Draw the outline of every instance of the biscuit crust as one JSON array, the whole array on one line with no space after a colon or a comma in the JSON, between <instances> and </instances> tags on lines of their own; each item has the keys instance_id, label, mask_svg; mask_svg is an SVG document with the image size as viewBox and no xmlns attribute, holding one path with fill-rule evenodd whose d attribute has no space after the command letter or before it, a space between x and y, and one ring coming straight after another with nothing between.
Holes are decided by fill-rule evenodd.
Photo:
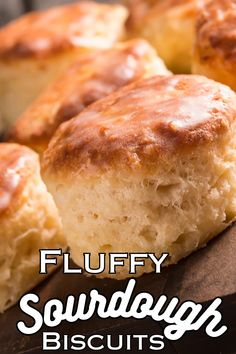
<instances>
[{"instance_id":1,"label":"biscuit crust","mask_svg":"<svg viewBox=\"0 0 236 354\"><path fill-rule=\"evenodd\" d=\"M112 5L100 4L90 1L84 1L84 2L55 7L44 11L33 12L22 17L12 22L0 30L0 59L6 59L27 58L32 57L41 59L47 56L65 51L69 49L80 47L88 48L93 47L98 48L109 47L117 37L117 30L120 26L120 22L124 21L127 16L127 11L122 5Z\"/></svg>"},{"instance_id":2,"label":"biscuit crust","mask_svg":"<svg viewBox=\"0 0 236 354\"><path fill-rule=\"evenodd\" d=\"M61 125L51 142L44 156L44 167L58 171L88 170L92 167L101 168L108 168L115 165L132 168L148 164L156 163L156 159L162 159L180 149L191 150L197 146L209 143L228 130L232 121L236 119L236 104L234 92L225 86L200 76L186 75L177 75L168 77L161 77L157 76L136 82L95 103L85 110L78 116L70 121Z\"/></svg>"}]
</instances>

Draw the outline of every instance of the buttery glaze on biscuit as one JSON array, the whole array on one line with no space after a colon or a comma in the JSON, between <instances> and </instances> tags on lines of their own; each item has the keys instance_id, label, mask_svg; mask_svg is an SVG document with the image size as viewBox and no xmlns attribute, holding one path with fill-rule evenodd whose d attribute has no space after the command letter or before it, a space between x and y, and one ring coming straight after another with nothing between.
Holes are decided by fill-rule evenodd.
<instances>
[{"instance_id":1,"label":"buttery glaze on biscuit","mask_svg":"<svg viewBox=\"0 0 236 354\"><path fill-rule=\"evenodd\" d=\"M27 145L39 152L42 153L47 146L49 141L53 134L61 123L70 119L78 114L85 108L92 103L108 95L117 89L130 83L142 77L146 77L155 74L166 75L170 74L161 59L157 57L153 48L145 40L134 40L118 45L112 49L101 51L96 51L85 56L75 64L68 70L39 97L19 118L11 130L9 135L9 139L16 142Z\"/></svg>"},{"instance_id":2,"label":"buttery glaze on biscuit","mask_svg":"<svg viewBox=\"0 0 236 354\"><path fill-rule=\"evenodd\" d=\"M236 104L234 94L230 89L222 85L217 85L212 81L200 76L180 76L169 77L154 77L131 84L106 98L95 103L71 121L62 125L58 130L50 144L45 156L45 165L55 170L64 170L93 165L98 167L122 163L123 167L130 166L134 168L141 163L147 163L170 152L173 153L176 149L189 147L213 141L220 134L228 129L229 123L235 116Z\"/></svg>"},{"instance_id":3,"label":"buttery glaze on biscuit","mask_svg":"<svg viewBox=\"0 0 236 354\"><path fill-rule=\"evenodd\" d=\"M52 8L46 11L33 12L22 17L4 27L0 31L0 58L10 59L11 58L41 57L76 47L94 48L106 47L114 41L114 35L116 38L116 20L119 27L119 20L125 19L126 13L121 5L112 5L100 4L90 1L84 1L84 2L62 6Z\"/></svg>"}]
</instances>

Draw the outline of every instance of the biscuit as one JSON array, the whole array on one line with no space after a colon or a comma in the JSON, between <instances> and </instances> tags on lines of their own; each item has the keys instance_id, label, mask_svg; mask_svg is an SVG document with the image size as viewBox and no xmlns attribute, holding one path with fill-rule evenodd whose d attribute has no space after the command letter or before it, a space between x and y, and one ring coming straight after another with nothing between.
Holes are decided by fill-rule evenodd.
<instances>
[{"instance_id":1,"label":"biscuit","mask_svg":"<svg viewBox=\"0 0 236 354\"><path fill-rule=\"evenodd\" d=\"M141 36L150 41L150 42L156 49L161 58L162 58L169 69L175 73L190 73L191 69L192 57L196 18L199 11L203 3L208 0L163 0L152 1L142 0L130 0L131 4L131 14L127 24L129 36Z\"/></svg>"},{"instance_id":2,"label":"biscuit","mask_svg":"<svg viewBox=\"0 0 236 354\"><path fill-rule=\"evenodd\" d=\"M95 51L89 54L77 62L61 76L23 113L12 127L8 139L28 146L35 150L41 154L47 146L53 134L61 123L72 118L78 114L87 106L117 89L142 77L154 75L155 74L166 75L170 74L162 61L155 53L154 49L145 40L133 40L118 45L112 49L100 51Z\"/></svg>"},{"instance_id":3,"label":"biscuit","mask_svg":"<svg viewBox=\"0 0 236 354\"><path fill-rule=\"evenodd\" d=\"M193 73L200 74L230 86L234 90L236 90L236 34L235 30L236 16L236 1L232 0L214 0L205 6L203 11L199 15L197 20L196 37L194 49L194 54L192 68Z\"/></svg>"},{"instance_id":4,"label":"biscuit","mask_svg":"<svg viewBox=\"0 0 236 354\"><path fill-rule=\"evenodd\" d=\"M93 104L72 120L61 125L51 141L43 159L43 177L58 206L62 219L65 235L74 261L79 265L83 265L83 252L90 252L93 265L97 265L98 253L121 252L154 252L158 257L164 252L170 253L167 264L173 264L199 248L205 246L207 242L226 228L236 219L236 95L230 88L201 76L177 75L166 77L154 77L141 80L123 88ZM128 277L128 266L121 268L116 276L119 279ZM138 275L152 271L151 264L139 268ZM113 276L106 271L100 277Z\"/></svg>"},{"instance_id":5,"label":"biscuit","mask_svg":"<svg viewBox=\"0 0 236 354\"><path fill-rule=\"evenodd\" d=\"M36 153L25 147L15 144L10 144L0 143L0 237L1 241L0 256L0 312L5 311L9 307L17 302L21 295L28 291L46 277L39 274L39 249L52 248L65 248L65 242L62 233L61 222L55 205L51 196L47 191L46 187L41 178L38 157Z\"/></svg>"},{"instance_id":6,"label":"biscuit","mask_svg":"<svg viewBox=\"0 0 236 354\"><path fill-rule=\"evenodd\" d=\"M109 4L99 4L95 2L86 1L57 7L42 11L30 13L12 22L0 30L0 111L8 126L17 118L45 87L64 71L67 67L79 57L91 50L99 48L110 48L123 35L124 23L127 17L127 9L121 5Z\"/></svg>"}]
</instances>

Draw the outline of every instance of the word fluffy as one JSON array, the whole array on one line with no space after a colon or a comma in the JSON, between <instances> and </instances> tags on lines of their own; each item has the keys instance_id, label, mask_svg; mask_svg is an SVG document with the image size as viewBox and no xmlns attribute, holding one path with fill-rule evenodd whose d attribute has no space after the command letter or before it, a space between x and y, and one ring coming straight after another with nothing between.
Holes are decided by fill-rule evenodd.
<instances>
[{"instance_id":1,"label":"word fluffy","mask_svg":"<svg viewBox=\"0 0 236 354\"><path fill-rule=\"evenodd\" d=\"M98 266L95 268L91 266L91 257L90 253L84 253L84 263L83 267L85 272L92 274L98 274L103 273L106 267L107 267L106 262L108 263L109 271L110 274L116 274L116 268L124 266L125 260L128 260L130 274L136 274L136 268L139 266L145 266L145 260L148 260L152 262L155 273L160 273L162 264L168 256L168 253L163 253L159 259L154 253L109 253L107 261L106 253L99 253L97 262ZM84 270L81 268L70 268L69 263L70 253L63 253L61 249L54 250L40 250L40 274L47 274L47 265L52 264L56 265L58 256L63 256L63 274L81 274Z\"/></svg>"},{"instance_id":2,"label":"word fluffy","mask_svg":"<svg viewBox=\"0 0 236 354\"><path fill-rule=\"evenodd\" d=\"M24 321L18 321L17 326L18 330L23 334L30 335L36 333L42 328L43 324L51 328L60 325L62 321L74 322L79 321L84 321L92 318L95 313L102 319L119 317L141 319L148 317L152 318L155 322L164 321L168 324L164 331L164 336L170 340L178 340L188 331L199 330L206 322L206 332L209 337L218 337L226 332L227 328L225 325L219 326L222 318L221 314L217 309L223 300L216 298L208 307L206 310L202 311L202 305L189 301L179 304L179 298L173 297L169 302L165 295L161 295L157 300L152 295L146 292L139 293L134 296L134 290L136 283L136 279L130 279L127 284L125 291L115 291L109 300L95 289L91 290L88 295L81 293L76 299L73 295L68 296L65 305L58 299L51 299L45 303L42 313L30 305L30 302L37 303L41 300L37 294L27 294L22 297L20 301L20 307L22 311L33 319L33 325L27 326Z\"/></svg>"}]
</instances>

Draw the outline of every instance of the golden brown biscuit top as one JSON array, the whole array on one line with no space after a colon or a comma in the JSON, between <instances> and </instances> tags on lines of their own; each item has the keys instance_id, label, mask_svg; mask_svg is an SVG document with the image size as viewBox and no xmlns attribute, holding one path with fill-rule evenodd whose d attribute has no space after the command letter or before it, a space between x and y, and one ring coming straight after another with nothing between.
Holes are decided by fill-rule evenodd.
<instances>
[{"instance_id":1,"label":"golden brown biscuit top","mask_svg":"<svg viewBox=\"0 0 236 354\"><path fill-rule=\"evenodd\" d=\"M46 148L51 137L59 125L63 122L77 115L86 107L97 100L113 92L117 89L138 79L146 75L157 74L169 74L164 65L156 55L154 50L145 40L134 40L118 45L112 49L93 52L85 56L75 64L42 94L17 121L10 132L9 139L29 146L40 152Z\"/></svg>"},{"instance_id":2,"label":"golden brown biscuit top","mask_svg":"<svg viewBox=\"0 0 236 354\"><path fill-rule=\"evenodd\" d=\"M37 56L42 57L51 53L65 50L72 47L100 48L109 47L117 38L121 34L123 24L127 16L126 9L120 5L109 5L92 2L87 1L53 8L45 11L33 12L22 17L4 27L0 31L0 57L4 57L8 58Z\"/></svg>"},{"instance_id":3,"label":"golden brown biscuit top","mask_svg":"<svg viewBox=\"0 0 236 354\"><path fill-rule=\"evenodd\" d=\"M35 171L35 167L38 162L36 154L28 148L15 144L0 143L0 215L10 207L13 205L13 198L15 203L15 197L20 191L24 183L28 176L32 175Z\"/></svg>"},{"instance_id":4,"label":"golden brown biscuit top","mask_svg":"<svg viewBox=\"0 0 236 354\"><path fill-rule=\"evenodd\" d=\"M212 50L215 50L219 56L224 58L226 60L232 61L236 61L236 0L212 0L204 7L204 11L200 12L197 23L197 47L201 50L203 55L202 59L206 60L211 58L212 54Z\"/></svg>"},{"instance_id":5,"label":"golden brown biscuit top","mask_svg":"<svg viewBox=\"0 0 236 354\"><path fill-rule=\"evenodd\" d=\"M236 96L230 88L200 76L181 75L166 77L154 77L136 82L95 103L85 110L78 116L70 121L61 125L51 142L44 156L44 170L52 170L56 173L89 170L95 167L101 169L117 165L121 168L129 167L133 168L147 164L157 164L157 159L165 158L169 153L173 153L180 149L190 149L200 145L214 141L221 134L229 129L231 121L236 118Z\"/></svg>"}]
</instances>

